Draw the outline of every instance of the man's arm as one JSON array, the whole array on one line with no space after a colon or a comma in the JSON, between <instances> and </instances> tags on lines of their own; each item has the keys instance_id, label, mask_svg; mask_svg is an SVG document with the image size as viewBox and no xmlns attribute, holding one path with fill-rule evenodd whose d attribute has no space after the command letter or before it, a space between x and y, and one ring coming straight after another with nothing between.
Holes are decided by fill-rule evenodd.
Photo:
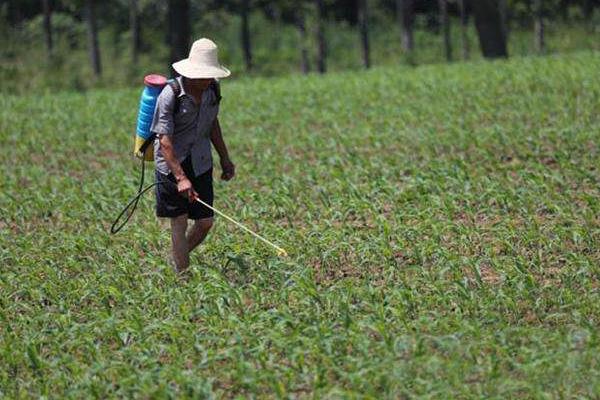
<instances>
[{"instance_id":1,"label":"man's arm","mask_svg":"<svg viewBox=\"0 0 600 400\"><path fill-rule=\"evenodd\" d=\"M186 176L180 164L174 154L173 145L170 136L162 134L158 136L162 154L166 162L168 167L175 177L178 182L186 178Z\"/></svg>"},{"instance_id":2,"label":"man's arm","mask_svg":"<svg viewBox=\"0 0 600 400\"><path fill-rule=\"evenodd\" d=\"M216 118L212 128L211 135L210 134L211 141L217 152L219 154L221 167L223 171L221 178L225 180L229 180L234 177L235 173L235 165L231 162L226 145L223 139L221 130L218 118Z\"/></svg>"},{"instance_id":3,"label":"man's arm","mask_svg":"<svg viewBox=\"0 0 600 400\"><path fill-rule=\"evenodd\" d=\"M180 193L187 193L189 201L193 201L198 195L193 188L191 182L185 174L180 164L175 156L170 136L162 134L158 137L162 154L170 170L176 178L178 191Z\"/></svg>"}]
</instances>

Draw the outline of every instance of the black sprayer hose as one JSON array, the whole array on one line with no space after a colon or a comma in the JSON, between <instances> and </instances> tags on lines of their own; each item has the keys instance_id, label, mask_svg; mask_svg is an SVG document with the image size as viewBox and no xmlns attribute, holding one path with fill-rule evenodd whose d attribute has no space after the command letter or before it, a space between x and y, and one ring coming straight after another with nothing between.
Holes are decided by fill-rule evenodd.
<instances>
[{"instance_id":1,"label":"black sprayer hose","mask_svg":"<svg viewBox=\"0 0 600 400\"><path fill-rule=\"evenodd\" d=\"M119 214L113 223L110 230L111 234L115 234L119 232L128 222L135 211L137 207L139 201L143 194L147 192L150 189L159 184L164 182L159 181L149 185L147 187L143 188L145 173L145 148L142 155L141 164L141 172L140 181L137 193L128 203ZM130 212L126 216L125 220L121 224L117 225L121 219L126 213L131 207Z\"/></svg>"}]
</instances>

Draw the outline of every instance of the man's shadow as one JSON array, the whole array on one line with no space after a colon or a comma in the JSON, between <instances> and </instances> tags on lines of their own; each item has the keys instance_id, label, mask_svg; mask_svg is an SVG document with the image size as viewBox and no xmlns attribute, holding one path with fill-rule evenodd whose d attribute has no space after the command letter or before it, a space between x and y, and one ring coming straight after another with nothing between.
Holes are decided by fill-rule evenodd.
<instances>
[{"instance_id":1,"label":"man's shadow","mask_svg":"<svg viewBox=\"0 0 600 400\"><path fill-rule=\"evenodd\" d=\"M243 286L252 282L254 277L253 271L255 270L252 262L250 261L248 256L244 254L239 254L229 253L225 255L225 259L223 263L213 263L201 262L200 264L203 268L212 270L220 275L233 286Z\"/></svg>"},{"instance_id":2,"label":"man's shadow","mask_svg":"<svg viewBox=\"0 0 600 400\"><path fill-rule=\"evenodd\" d=\"M270 286L283 285L289 280L296 270L296 265L288 262L282 262L277 256L270 256L267 254L258 256L254 254L228 252L224 254L221 262L205 263L200 263L203 268L219 275L232 286L241 287L249 285L268 285Z\"/></svg>"},{"instance_id":3,"label":"man's shadow","mask_svg":"<svg viewBox=\"0 0 600 400\"><path fill-rule=\"evenodd\" d=\"M253 275L252 272L254 268L252 263L242 254L226 254L227 260L220 271L221 273L228 281L237 285L243 285L251 283Z\"/></svg>"}]
</instances>

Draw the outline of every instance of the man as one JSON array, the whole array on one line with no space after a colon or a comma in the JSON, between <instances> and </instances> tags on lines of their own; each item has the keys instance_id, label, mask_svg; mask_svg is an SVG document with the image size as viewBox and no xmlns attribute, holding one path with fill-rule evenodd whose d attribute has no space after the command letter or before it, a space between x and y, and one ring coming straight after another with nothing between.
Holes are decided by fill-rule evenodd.
<instances>
[{"instance_id":1,"label":"man","mask_svg":"<svg viewBox=\"0 0 600 400\"><path fill-rule=\"evenodd\" d=\"M176 269L180 274L189 268L189 253L205 239L213 224L214 212L195 200L198 198L212 206L213 200L211 143L219 154L222 171L221 179L228 180L234 178L235 168L229 157L226 145L223 139L218 119L219 103L220 98L217 79L229 76L231 72L219 64L217 54L217 46L211 40L203 38L194 42L188 58L172 64L174 70L180 75L173 84L165 86L158 98L151 129L157 136L154 144L156 172L156 180L164 183L156 185L156 216L170 218L172 246L172 254ZM196 221L188 232L188 218Z\"/></svg>"}]
</instances>

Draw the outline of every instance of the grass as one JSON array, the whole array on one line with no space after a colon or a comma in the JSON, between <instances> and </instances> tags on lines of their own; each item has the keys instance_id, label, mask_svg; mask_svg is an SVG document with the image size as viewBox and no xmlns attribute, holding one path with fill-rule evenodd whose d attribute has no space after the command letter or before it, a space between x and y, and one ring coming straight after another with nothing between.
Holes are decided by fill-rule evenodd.
<instances>
[{"instance_id":1,"label":"grass","mask_svg":"<svg viewBox=\"0 0 600 400\"><path fill-rule=\"evenodd\" d=\"M138 163L129 158L139 90L102 90L46 96L3 96L0 100L1 178L0 209L0 397L267 398L592 398L600 396L599 336L600 300L599 140L600 58L596 51L569 55L419 67L380 67L369 71L224 83L221 123L239 175L230 183L216 183L216 205L287 249L291 257L279 260L269 248L219 218L206 244L192 257L193 275L186 281L178 280L166 263L170 232L153 216L153 199L149 195L125 230L115 237L107 232L113 218L135 189Z\"/></svg>"}]
</instances>

